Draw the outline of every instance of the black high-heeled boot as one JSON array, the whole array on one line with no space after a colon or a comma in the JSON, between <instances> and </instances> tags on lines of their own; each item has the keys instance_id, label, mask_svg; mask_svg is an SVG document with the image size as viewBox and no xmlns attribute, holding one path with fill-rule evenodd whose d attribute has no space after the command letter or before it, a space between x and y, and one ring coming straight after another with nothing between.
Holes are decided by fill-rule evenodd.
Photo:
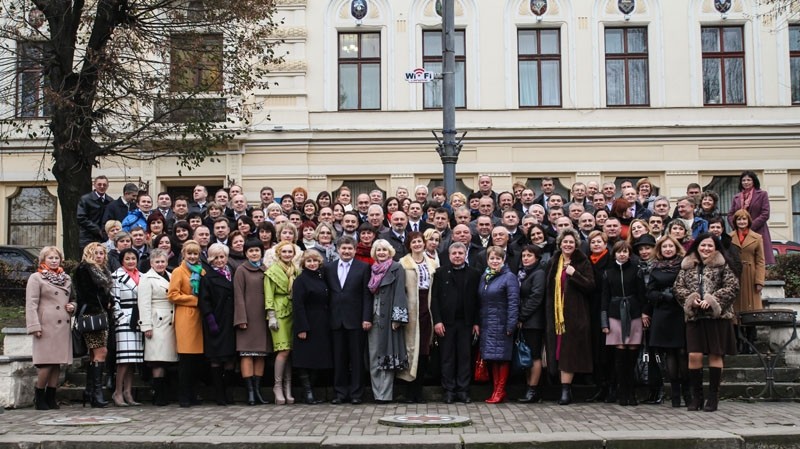
<instances>
[{"instance_id":1,"label":"black high-heeled boot","mask_svg":"<svg viewBox=\"0 0 800 449\"><path fill-rule=\"evenodd\" d=\"M537 403L541 401L541 396L538 390L538 386L529 386L524 397L518 399L518 402L523 403Z\"/></svg>"},{"instance_id":2,"label":"black high-heeled boot","mask_svg":"<svg viewBox=\"0 0 800 449\"><path fill-rule=\"evenodd\" d=\"M250 406L256 405L255 395L253 381L253 376L249 377L243 378L247 392L247 398L246 403Z\"/></svg>"},{"instance_id":3,"label":"black high-heeled boot","mask_svg":"<svg viewBox=\"0 0 800 449\"><path fill-rule=\"evenodd\" d=\"M572 401L572 397L571 384L562 384L561 392L561 396L558 402L559 405L569 405Z\"/></svg>"},{"instance_id":4,"label":"black high-heeled boot","mask_svg":"<svg viewBox=\"0 0 800 449\"><path fill-rule=\"evenodd\" d=\"M34 405L36 410L49 410L45 396L45 388L35 388Z\"/></svg>"},{"instance_id":5,"label":"black high-heeled boot","mask_svg":"<svg viewBox=\"0 0 800 449\"><path fill-rule=\"evenodd\" d=\"M703 409L706 412L712 412L717 411L719 399L719 389L721 381L722 368L709 367L709 396Z\"/></svg>"},{"instance_id":6,"label":"black high-heeled boot","mask_svg":"<svg viewBox=\"0 0 800 449\"><path fill-rule=\"evenodd\" d=\"M269 404L269 401L262 396L261 389L261 384L262 376L253 376L253 383L255 399L258 404Z\"/></svg>"},{"instance_id":7,"label":"black high-heeled boot","mask_svg":"<svg viewBox=\"0 0 800 449\"><path fill-rule=\"evenodd\" d=\"M104 362L94 362L88 367L87 376L91 373L91 385L90 400L92 408L105 408L109 403L103 398L102 381L102 374L104 370ZM87 388L89 384L89 380L87 377Z\"/></svg>"},{"instance_id":8,"label":"black high-heeled boot","mask_svg":"<svg viewBox=\"0 0 800 449\"><path fill-rule=\"evenodd\" d=\"M689 382L691 387L692 397L690 402L687 407L687 411L699 411L703 406L703 369L689 369Z\"/></svg>"}]
</instances>

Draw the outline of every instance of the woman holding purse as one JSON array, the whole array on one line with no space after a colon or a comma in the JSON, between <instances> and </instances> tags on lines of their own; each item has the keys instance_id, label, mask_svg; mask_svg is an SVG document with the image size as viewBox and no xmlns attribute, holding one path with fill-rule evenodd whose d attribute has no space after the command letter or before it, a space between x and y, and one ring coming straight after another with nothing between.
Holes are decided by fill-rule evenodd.
<instances>
[{"instance_id":1,"label":"woman holding purse","mask_svg":"<svg viewBox=\"0 0 800 449\"><path fill-rule=\"evenodd\" d=\"M92 408L102 408L107 406L108 402L104 400L102 389L102 378L107 354L108 328L107 312L112 303L111 289L113 281L111 274L107 267L107 250L105 245L94 242L89 244L84 248L82 260L75 272L73 282L76 294L77 309L80 315L86 315L97 316L105 322L105 329L82 333L87 346L91 363L87 370L86 386L83 395L83 403L90 402Z\"/></svg>"}]
</instances>

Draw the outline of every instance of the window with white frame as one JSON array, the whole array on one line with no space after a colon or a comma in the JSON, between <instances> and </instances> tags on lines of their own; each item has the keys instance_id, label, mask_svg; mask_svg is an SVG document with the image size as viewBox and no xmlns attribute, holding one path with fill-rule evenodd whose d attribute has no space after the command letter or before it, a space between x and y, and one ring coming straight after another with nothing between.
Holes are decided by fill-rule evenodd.
<instances>
[{"instance_id":1,"label":"window with white frame","mask_svg":"<svg viewBox=\"0 0 800 449\"><path fill-rule=\"evenodd\" d=\"M701 28L703 86L703 105L746 105L745 85L744 40L743 26L709 26Z\"/></svg>"},{"instance_id":2,"label":"window with white frame","mask_svg":"<svg viewBox=\"0 0 800 449\"><path fill-rule=\"evenodd\" d=\"M605 28L605 67L606 89L606 105L611 106L649 106L648 51L648 36L646 27L627 28Z\"/></svg>"},{"instance_id":3,"label":"window with white frame","mask_svg":"<svg viewBox=\"0 0 800 449\"><path fill-rule=\"evenodd\" d=\"M455 58L455 108L466 108L466 79L465 72L466 66L465 43L465 30L456 30L454 34ZM442 30L426 30L422 32L423 40L423 68L431 72L439 73L443 72L442 47ZM442 108L442 80L435 80L424 85L424 101L423 108L428 109Z\"/></svg>"},{"instance_id":4,"label":"window with white frame","mask_svg":"<svg viewBox=\"0 0 800 449\"><path fill-rule=\"evenodd\" d=\"M339 47L338 74L339 79L338 98L339 110L380 110L381 96L380 84L381 80L381 74L380 32L340 32L338 38Z\"/></svg>"},{"instance_id":5,"label":"window with white frame","mask_svg":"<svg viewBox=\"0 0 800 449\"><path fill-rule=\"evenodd\" d=\"M560 29L519 29L518 34L518 61L519 107L561 107L561 74Z\"/></svg>"},{"instance_id":6,"label":"window with white frame","mask_svg":"<svg viewBox=\"0 0 800 449\"><path fill-rule=\"evenodd\" d=\"M800 25L791 25L789 28L789 42L790 60L791 82L791 100L792 104L800 104Z\"/></svg>"}]
</instances>

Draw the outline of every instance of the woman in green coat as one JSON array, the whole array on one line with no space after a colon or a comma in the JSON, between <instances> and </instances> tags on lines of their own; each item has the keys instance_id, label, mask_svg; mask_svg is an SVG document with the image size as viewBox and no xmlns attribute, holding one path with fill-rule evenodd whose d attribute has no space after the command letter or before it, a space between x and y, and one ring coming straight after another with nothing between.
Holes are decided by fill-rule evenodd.
<instances>
[{"instance_id":1,"label":"woman in green coat","mask_svg":"<svg viewBox=\"0 0 800 449\"><path fill-rule=\"evenodd\" d=\"M292 334L293 321L292 308L291 289L298 271L293 262L295 255L295 245L291 242L282 242L275 247L275 253L278 257L276 262L267 269L264 280L265 306L274 348L276 355L274 377L275 382L274 390L275 400L278 405L295 403L291 392L291 366L289 359L293 339Z\"/></svg>"}]
</instances>

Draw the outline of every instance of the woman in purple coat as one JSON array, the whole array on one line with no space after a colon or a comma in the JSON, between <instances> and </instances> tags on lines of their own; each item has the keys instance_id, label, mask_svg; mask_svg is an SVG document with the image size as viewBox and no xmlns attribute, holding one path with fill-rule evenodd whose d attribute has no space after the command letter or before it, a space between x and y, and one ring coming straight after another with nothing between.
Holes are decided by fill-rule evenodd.
<instances>
[{"instance_id":1,"label":"woman in purple coat","mask_svg":"<svg viewBox=\"0 0 800 449\"><path fill-rule=\"evenodd\" d=\"M735 195L728 213L728 220L732 228L736 229L734 217L735 212L741 209L746 210L752 218L751 230L756 233L762 236L763 240L765 261L767 265L775 264L775 260L768 223L770 215L770 206L768 193L760 189L760 182L756 174L752 171L747 170L740 175L739 192Z\"/></svg>"},{"instance_id":2,"label":"woman in purple coat","mask_svg":"<svg viewBox=\"0 0 800 449\"><path fill-rule=\"evenodd\" d=\"M519 283L516 277L504 263L506 252L500 247L492 246L487 249L487 268L481 276L479 288L480 314L480 349L481 357L490 364L492 371L492 376L494 387L492 395L486 402L491 403L500 403L506 398L505 388L510 370L510 361L512 356L513 334L518 320L519 306Z\"/></svg>"}]
</instances>

